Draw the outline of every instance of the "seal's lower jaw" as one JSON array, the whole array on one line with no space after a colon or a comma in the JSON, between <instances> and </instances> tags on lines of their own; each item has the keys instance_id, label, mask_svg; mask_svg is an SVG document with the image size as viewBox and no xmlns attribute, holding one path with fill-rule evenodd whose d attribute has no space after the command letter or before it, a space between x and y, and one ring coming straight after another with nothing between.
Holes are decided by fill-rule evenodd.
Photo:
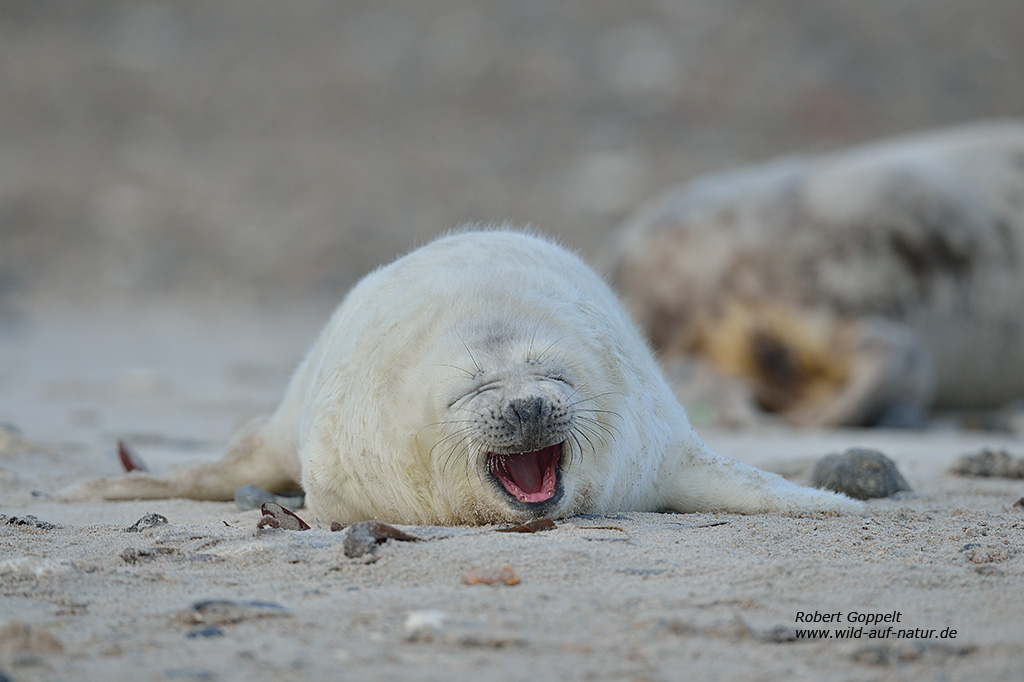
<instances>
[{"instance_id":1,"label":"seal's lower jaw","mask_svg":"<svg viewBox=\"0 0 1024 682\"><path fill-rule=\"evenodd\" d=\"M562 489L559 465L562 457L563 442L536 451L521 453L488 453L487 464L488 471L501 488L514 502L513 506L537 514L542 514L551 509L561 496Z\"/></svg>"}]
</instances>

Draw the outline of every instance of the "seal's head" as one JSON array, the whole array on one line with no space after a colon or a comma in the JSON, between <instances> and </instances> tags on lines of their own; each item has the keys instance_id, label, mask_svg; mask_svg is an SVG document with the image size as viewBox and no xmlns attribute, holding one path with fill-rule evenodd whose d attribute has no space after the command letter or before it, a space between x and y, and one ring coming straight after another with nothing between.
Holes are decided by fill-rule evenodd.
<instances>
[{"instance_id":1,"label":"seal's head","mask_svg":"<svg viewBox=\"0 0 1024 682\"><path fill-rule=\"evenodd\" d=\"M576 413L573 398L573 386L567 381L564 369L532 358L516 362L503 361L500 366L477 370L467 384L464 394L451 403L449 409L457 419L457 435L476 466L484 469L493 487L510 506L534 515L543 515L556 507L564 494L564 466L567 462Z\"/></svg>"},{"instance_id":2,"label":"seal's head","mask_svg":"<svg viewBox=\"0 0 1024 682\"><path fill-rule=\"evenodd\" d=\"M449 364L439 409L441 416L432 455L437 469L446 472L450 481L453 467L466 467L468 485L464 489L478 510L486 508L503 520L559 516L572 509L576 488L573 466L580 458L598 456L595 445L613 434L593 403L590 387L580 376L571 355L559 353L559 343L541 330L522 331L506 324L494 325L463 345L464 351L459 364Z\"/></svg>"}]
</instances>

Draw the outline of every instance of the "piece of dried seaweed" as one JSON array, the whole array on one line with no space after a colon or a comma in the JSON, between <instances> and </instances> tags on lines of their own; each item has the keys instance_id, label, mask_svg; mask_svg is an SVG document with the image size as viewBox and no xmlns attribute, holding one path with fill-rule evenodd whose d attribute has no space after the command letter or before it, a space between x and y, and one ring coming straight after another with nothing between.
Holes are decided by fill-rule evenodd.
<instances>
[{"instance_id":1,"label":"piece of dried seaweed","mask_svg":"<svg viewBox=\"0 0 1024 682\"><path fill-rule=\"evenodd\" d=\"M268 502L261 505L262 517L257 525L257 529L267 528L266 527L297 531L303 531L312 529L308 524L292 511L276 503Z\"/></svg>"},{"instance_id":2,"label":"piece of dried seaweed","mask_svg":"<svg viewBox=\"0 0 1024 682\"><path fill-rule=\"evenodd\" d=\"M123 440L119 440L117 445L118 447L118 455L121 463L126 472L138 471L143 472L148 472L149 468L127 445Z\"/></svg>"},{"instance_id":3,"label":"piece of dried seaweed","mask_svg":"<svg viewBox=\"0 0 1024 682\"><path fill-rule=\"evenodd\" d=\"M556 529L556 525L551 519L535 519L522 524L501 528L495 529L496 532L533 533Z\"/></svg>"}]
</instances>

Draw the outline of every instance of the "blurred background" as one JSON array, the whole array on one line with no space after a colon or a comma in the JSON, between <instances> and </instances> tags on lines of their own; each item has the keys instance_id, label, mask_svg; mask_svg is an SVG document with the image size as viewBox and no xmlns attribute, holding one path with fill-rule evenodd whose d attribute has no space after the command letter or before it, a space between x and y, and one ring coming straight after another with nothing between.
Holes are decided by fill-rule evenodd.
<instances>
[{"instance_id":1,"label":"blurred background","mask_svg":"<svg viewBox=\"0 0 1024 682\"><path fill-rule=\"evenodd\" d=\"M442 1L230 0L214 3L130 0L0 2L0 311L11 314L53 301L75 306L123 301L336 300L366 271L466 220L532 223L593 258L621 218L641 200L682 180L783 153L827 150L872 138L964 121L1024 114L1024 4L1018 0L826 0Z\"/></svg>"}]
</instances>

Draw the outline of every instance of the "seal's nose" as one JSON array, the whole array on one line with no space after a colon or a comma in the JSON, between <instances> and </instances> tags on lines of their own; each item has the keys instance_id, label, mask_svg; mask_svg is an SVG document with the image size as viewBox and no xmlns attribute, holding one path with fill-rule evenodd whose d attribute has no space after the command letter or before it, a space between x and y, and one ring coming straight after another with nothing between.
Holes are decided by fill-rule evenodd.
<instances>
[{"instance_id":1,"label":"seal's nose","mask_svg":"<svg viewBox=\"0 0 1024 682\"><path fill-rule=\"evenodd\" d=\"M551 410L550 403L542 397L534 396L534 397L513 399L508 402L503 410L503 416L506 422L515 428L520 433L522 445L530 449L536 444L543 440L546 425L547 417Z\"/></svg>"}]
</instances>

